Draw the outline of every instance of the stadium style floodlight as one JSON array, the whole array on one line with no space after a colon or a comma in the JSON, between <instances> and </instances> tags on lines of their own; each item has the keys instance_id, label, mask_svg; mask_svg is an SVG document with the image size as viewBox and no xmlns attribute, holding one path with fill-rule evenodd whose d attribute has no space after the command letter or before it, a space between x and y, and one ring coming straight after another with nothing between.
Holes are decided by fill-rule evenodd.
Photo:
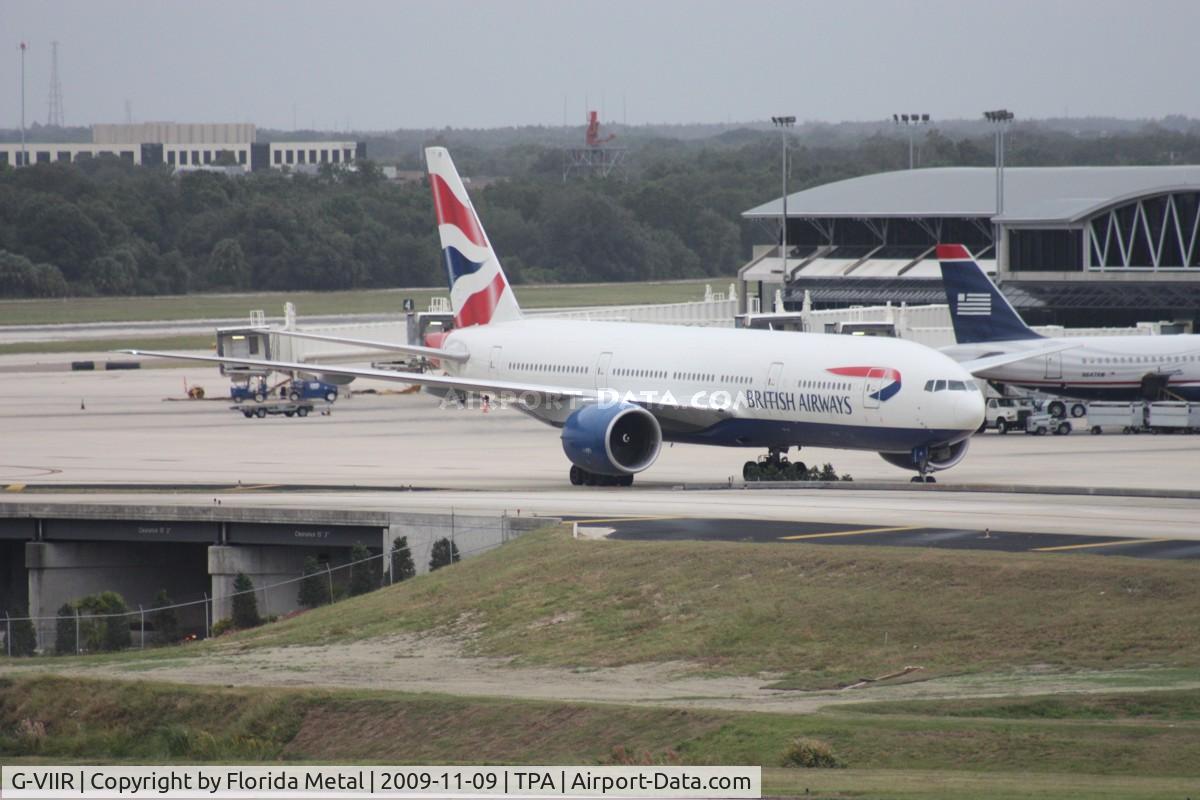
<instances>
[{"instance_id":1,"label":"stadium style floodlight","mask_svg":"<svg viewBox=\"0 0 1200 800\"><path fill-rule=\"evenodd\" d=\"M1015 118L1014 113L1006 109L983 111L983 118L994 126L995 163L996 169L996 216L1001 216L1004 206L1004 176L1003 172L1005 164L1004 149L1004 138L1006 130Z\"/></svg>"},{"instance_id":2,"label":"stadium style floodlight","mask_svg":"<svg viewBox=\"0 0 1200 800\"><path fill-rule=\"evenodd\" d=\"M908 132L909 152L909 169L914 169L914 132L915 126L930 123L930 115L927 113L893 114L893 122L898 125L903 124L906 128Z\"/></svg>"},{"instance_id":3,"label":"stadium style floodlight","mask_svg":"<svg viewBox=\"0 0 1200 800\"><path fill-rule=\"evenodd\" d=\"M788 195L787 182L788 173L787 148L788 129L795 125L796 116L771 116L773 125L780 128L782 136L782 200L780 246L781 262L786 278L787 264L787 199Z\"/></svg>"},{"instance_id":4,"label":"stadium style floodlight","mask_svg":"<svg viewBox=\"0 0 1200 800\"><path fill-rule=\"evenodd\" d=\"M1004 139L1006 130L1016 116L1012 112L1006 109L984 111L984 119L994 126L995 159L996 177L995 183L996 189L996 219L1000 218L1004 208L1004 168L1005 164ZM1001 248L1001 236L1000 225L998 221L993 221L993 246L998 270L1002 269L1000 252Z\"/></svg>"}]
</instances>

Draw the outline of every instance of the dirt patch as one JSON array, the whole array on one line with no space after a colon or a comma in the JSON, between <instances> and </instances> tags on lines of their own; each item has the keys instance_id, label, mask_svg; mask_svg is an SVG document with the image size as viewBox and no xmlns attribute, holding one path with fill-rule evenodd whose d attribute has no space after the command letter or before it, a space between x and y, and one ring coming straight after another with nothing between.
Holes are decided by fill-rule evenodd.
<instances>
[{"instance_id":1,"label":"dirt patch","mask_svg":"<svg viewBox=\"0 0 1200 800\"><path fill-rule=\"evenodd\" d=\"M441 759L448 750L485 762L511 759L515 753L527 753L532 760L574 757L583 753L596 760L604 759L615 747L632 747L658 752L678 742L713 732L723 724L710 716L686 711L648 714L632 708L616 711L595 706L523 705L442 699L435 701L408 701L382 705L377 701L365 701L340 707L320 707L310 712L285 751L286 757L325 760L361 758L416 761Z\"/></svg>"},{"instance_id":2,"label":"dirt patch","mask_svg":"<svg viewBox=\"0 0 1200 800\"><path fill-rule=\"evenodd\" d=\"M281 647L222 651L196 658L113 662L82 666L44 663L25 667L16 663L0 668L0 673L40 672L94 677L215 685L386 690L463 696L608 703L807 714L826 706L867 701L999 697L1065 692L1089 692L1173 688L1200 688L1200 674L1189 671L1172 679L1147 680L1143 670L1049 674L1039 671L940 677L923 681L845 691L781 691L770 686L779 675L713 677L703 674L695 663L675 662L589 669L513 666L508 659L467 656L459 641L431 636L405 635L325 647Z\"/></svg>"}]
</instances>

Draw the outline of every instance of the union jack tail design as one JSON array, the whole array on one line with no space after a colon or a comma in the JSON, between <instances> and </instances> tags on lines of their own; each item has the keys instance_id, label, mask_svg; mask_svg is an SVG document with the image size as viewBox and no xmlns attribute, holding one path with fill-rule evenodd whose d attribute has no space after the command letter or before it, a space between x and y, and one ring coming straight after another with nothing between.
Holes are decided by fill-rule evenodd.
<instances>
[{"instance_id":1,"label":"union jack tail design","mask_svg":"<svg viewBox=\"0 0 1200 800\"><path fill-rule=\"evenodd\" d=\"M425 150L444 263L450 288L452 307L457 328L518 319L521 315L518 304L497 257L491 246L448 151L440 147L432 147Z\"/></svg>"}]
</instances>

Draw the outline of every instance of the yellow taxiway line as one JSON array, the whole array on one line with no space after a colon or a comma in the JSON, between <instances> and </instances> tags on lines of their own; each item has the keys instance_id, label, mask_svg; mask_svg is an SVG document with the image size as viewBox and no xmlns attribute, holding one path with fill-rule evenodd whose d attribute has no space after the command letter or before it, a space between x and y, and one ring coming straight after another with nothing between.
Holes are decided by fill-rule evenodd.
<instances>
[{"instance_id":1,"label":"yellow taxiway line","mask_svg":"<svg viewBox=\"0 0 1200 800\"><path fill-rule=\"evenodd\" d=\"M1033 548L1033 552L1053 552L1092 548L1106 547L1170 541L1169 539L1163 538L1135 539L1123 539L1115 541L1057 546L1037 548Z\"/></svg>"},{"instance_id":2,"label":"yellow taxiway line","mask_svg":"<svg viewBox=\"0 0 1200 800\"><path fill-rule=\"evenodd\" d=\"M923 528L925 526L898 526L894 527L881 527L865 528L843 531L809 534L796 535L779 537L779 540L790 541L857 535L873 533L894 532L898 531L915 530Z\"/></svg>"}]
</instances>

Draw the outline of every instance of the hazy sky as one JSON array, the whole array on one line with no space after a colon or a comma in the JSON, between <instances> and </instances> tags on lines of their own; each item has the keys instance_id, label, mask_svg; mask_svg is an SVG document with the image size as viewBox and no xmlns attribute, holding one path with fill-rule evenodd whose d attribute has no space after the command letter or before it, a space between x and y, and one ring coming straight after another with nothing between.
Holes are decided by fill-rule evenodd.
<instances>
[{"instance_id":1,"label":"hazy sky","mask_svg":"<svg viewBox=\"0 0 1200 800\"><path fill-rule=\"evenodd\" d=\"M1194 81L1200 4L1197 0L1003 0L846 1L811 2L640 0L446 2L353 2L222 0L174 2L0 0L0 126L16 127L20 119L19 41L26 40L26 120L46 123L51 40L58 40L66 123L123 122L128 99L134 121L250 121L263 127L341 129L552 124L581 122L586 103L617 123L750 121L790 112L802 120L870 120L902 111L929 112L936 118L975 117L985 108L1009 107L1022 117L1105 115L1132 117L1200 114L1200 95Z\"/></svg>"}]
</instances>

